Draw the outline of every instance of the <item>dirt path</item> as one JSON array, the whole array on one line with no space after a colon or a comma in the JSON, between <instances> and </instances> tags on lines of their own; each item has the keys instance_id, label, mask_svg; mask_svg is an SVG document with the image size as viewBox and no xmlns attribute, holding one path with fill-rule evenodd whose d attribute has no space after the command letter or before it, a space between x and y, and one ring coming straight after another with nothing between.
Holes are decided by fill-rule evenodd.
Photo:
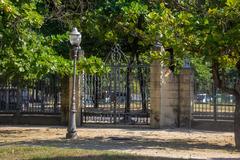
<instances>
[{"instance_id":1,"label":"dirt path","mask_svg":"<svg viewBox=\"0 0 240 160\"><path fill-rule=\"evenodd\" d=\"M203 159L235 158L235 160L240 159L240 153L234 150L234 143L233 134L228 132L211 132L194 130L176 129L155 130L147 129L132 129L128 128L124 129L100 128L84 128L78 129L79 138L76 140L65 140L66 129L62 127L16 127L0 126L0 146L13 145L29 145L46 146L63 147L87 149L102 150L108 150L121 152L132 153L140 155L169 157L176 158L192 158Z\"/></svg>"}]
</instances>

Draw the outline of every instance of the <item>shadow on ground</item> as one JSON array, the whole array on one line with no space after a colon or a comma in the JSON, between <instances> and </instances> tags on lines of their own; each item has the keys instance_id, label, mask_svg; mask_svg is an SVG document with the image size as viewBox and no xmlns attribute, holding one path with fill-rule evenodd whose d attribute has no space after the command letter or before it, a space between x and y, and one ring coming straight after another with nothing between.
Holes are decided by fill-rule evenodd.
<instances>
[{"instance_id":1,"label":"shadow on ground","mask_svg":"<svg viewBox=\"0 0 240 160\"><path fill-rule=\"evenodd\" d=\"M185 160L181 158L175 158L159 157L154 157L138 156L134 156L128 155L124 156L118 155L109 155L105 154L107 155L103 155L87 156L82 156L64 157L60 157L46 158L49 160ZM34 158L30 160L45 160L45 158ZM192 159L190 160L194 160L196 159Z\"/></svg>"},{"instance_id":2,"label":"shadow on ground","mask_svg":"<svg viewBox=\"0 0 240 160\"><path fill-rule=\"evenodd\" d=\"M192 121L192 128L195 129L203 131L207 131L222 132L232 132L234 131L233 127L234 129L234 123L231 121L198 121L194 120L196 121Z\"/></svg>"},{"instance_id":3,"label":"shadow on ground","mask_svg":"<svg viewBox=\"0 0 240 160\"><path fill-rule=\"evenodd\" d=\"M159 138L157 139L153 138L131 137L103 137L87 138L83 137L83 138L79 137L78 139L74 140L67 140L64 138L57 139L51 140L36 140L28 141L8 142L10 143L4 142L0 142L0 146L15 145L39 146L45 146L67 148L74 148L85 149L92 150L90 149L101 150L116 150L137 149L153 149L164 150L167 148L178 150L202 149L223 150L233 151L235 150L233 145L229 144L228 144L224 146L209 143L205 142L205 143L193 140L187 139L167 139L167 140Z\"/></svg>"},{"instance_id":4,"label":"shadow on ground","mask_svg":"<svg viewBox=\"0 0 240 160\"><path fill-rule=\"evenodd\" d=\"M8 129L6 130L0 130L0 134L7 134L5 135L14 134L19 134L25 132L33 132L40 131L40 129L36 129L32 128L34 129L30 129L16 130L11 130L13 129L9 130Z\"/></svg>"}]
</instances>

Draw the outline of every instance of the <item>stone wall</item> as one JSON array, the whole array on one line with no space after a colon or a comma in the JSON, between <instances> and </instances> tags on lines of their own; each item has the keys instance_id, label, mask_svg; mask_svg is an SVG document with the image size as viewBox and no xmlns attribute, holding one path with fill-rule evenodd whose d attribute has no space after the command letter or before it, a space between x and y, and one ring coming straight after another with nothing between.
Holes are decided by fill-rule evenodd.
<instances>
[{"instance_id":1,"label":"stone wall","mask_svg":"<svg viewBox=\"0 0 240 160\"><path fill-rule=\"evenodd\" d=\"M193 77L191 69L182 69L179 75L174 75L168 68L164 68L162 64L158 61L154 61L151 66L150 89L150 101L151 105L150 125L152 128L171 127L176 127L176 126L180 127L189 126L191 117L191 108L193 97Z\"/></svg>"}]
</instances>

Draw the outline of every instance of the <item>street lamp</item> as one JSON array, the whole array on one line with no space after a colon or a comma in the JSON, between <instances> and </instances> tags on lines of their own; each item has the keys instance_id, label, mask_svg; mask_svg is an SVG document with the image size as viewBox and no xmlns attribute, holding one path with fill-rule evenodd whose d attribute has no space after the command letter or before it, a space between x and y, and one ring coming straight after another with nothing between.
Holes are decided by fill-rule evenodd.
<instances>
[{"instance_id":1,"label":"street lamp","mask_svg":"<svg viewBox=\"0 0 240 160\"><path fill-rule=\"evenodd\" d=\"M76 61L77 59L79 46L81 42L81 33L78 32L77 28L73 28L72 32L70 34L69 39L70 37L70 42L72 46L73 62L73 79L72 90L71 105L69 111L69 119L67 132L66 137L68 139L73 139L77 138L76 123L76 90L75 92L76 86Z\"/></svg>"}]
</instances>

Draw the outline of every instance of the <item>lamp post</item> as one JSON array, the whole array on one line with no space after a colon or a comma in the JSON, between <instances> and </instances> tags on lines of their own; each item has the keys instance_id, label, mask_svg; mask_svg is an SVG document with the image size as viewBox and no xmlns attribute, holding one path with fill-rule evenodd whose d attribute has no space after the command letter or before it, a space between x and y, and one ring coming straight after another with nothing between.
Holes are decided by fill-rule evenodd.
<instances>
[{"instance_id":1,"label":"lamp post","mask_svg":"<svg viewBox=\"0 0 240 160\"><path fill-rule=\"evenodd\" d=\"M76 123L76 90L75 92L76 86L76 62L78 54L78 50L81 42L81 35L78 31L77 28L73 28L72 32L70 34L69 39L70 37L70 42L72 46L73 63L73 71L72 92L71 103L69 111L69 119L67 132L66 137L68 139L73 139L77 138Z\"/></svg>"}]
</instances>

